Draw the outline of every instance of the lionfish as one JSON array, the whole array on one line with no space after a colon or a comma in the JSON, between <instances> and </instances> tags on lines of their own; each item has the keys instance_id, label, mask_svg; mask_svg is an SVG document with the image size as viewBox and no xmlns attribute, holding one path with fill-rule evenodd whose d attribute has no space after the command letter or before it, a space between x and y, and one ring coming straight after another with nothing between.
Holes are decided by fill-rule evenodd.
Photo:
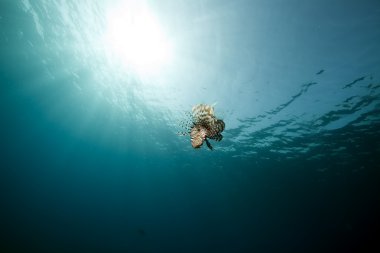
<instances>
[{"instance_id":1,"label":"lionfish","mask_svg":"<svg viewBox=\"0 0 380 253\"><path fill-rule=\"evenodd\" d=\"M211 151L213 148L210 143L208 139L212 139L216 141L221 141L223 137L221 133L225 129L225 124L223 120L216 118L214 114L214 110L212 106L204 104L199 104L192 108L191 118L190 129L187 133L190 135L192 147L195 149L200 148L205 141L207 146Z\"/></svg>"}]
</instances>

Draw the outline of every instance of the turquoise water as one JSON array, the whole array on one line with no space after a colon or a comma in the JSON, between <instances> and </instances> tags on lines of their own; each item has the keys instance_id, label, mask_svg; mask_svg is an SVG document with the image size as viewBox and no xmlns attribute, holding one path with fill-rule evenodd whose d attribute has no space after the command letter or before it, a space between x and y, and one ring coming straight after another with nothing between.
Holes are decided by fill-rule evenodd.
<instances>
[{"instance_id":1,"label":"turquoise water","mask_svg":"<svg viewBox=\"0 0 380 253\"><path fill-rule=\"evenodd\" d=\"M376 1L313 0L309 1L218 1L214 0L182 1L61 1L1 0L0 5L0 109L1 113L0 206L0 249L7 252L366 252L371 246L379 247L380 175L380 3ZM192 148L189 136L178 135L180 125L195 104L214 104L215 114L227 124L221 143L210 140L215 150Z\"/></svg>"}]
</instances>

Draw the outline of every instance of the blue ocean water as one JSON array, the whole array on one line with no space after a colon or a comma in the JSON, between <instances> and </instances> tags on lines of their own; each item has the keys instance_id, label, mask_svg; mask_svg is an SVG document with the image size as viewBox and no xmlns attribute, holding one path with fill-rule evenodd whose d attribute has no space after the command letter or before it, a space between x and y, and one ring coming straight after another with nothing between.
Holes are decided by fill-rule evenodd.
<instances>
[{"instance_id":1,"label":"blue ocean water","mask_svg":"<svg viewBox=\"0 0 380 253\"><path fill-rule=\"evenodd\" d=\"M368 252L371 247L379 249L380 229L380 3L376 0L354 1L332 0L250 1L246 0L146 1L123 0L95 1L1 0L0 5L0 138L0 248L2 252L293 252ZM189 136L179 136L181 122L186 120L193 106L201 103L214 105L216 115L224 120L226 127L221 142L210 141L215 150L192 148Z\"/></svg>"}]
</instances>

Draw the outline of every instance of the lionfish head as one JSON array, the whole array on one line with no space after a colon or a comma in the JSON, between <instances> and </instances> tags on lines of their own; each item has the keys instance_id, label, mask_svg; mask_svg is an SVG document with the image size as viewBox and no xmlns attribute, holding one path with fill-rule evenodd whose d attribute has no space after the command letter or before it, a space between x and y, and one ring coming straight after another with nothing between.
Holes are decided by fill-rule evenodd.
<instances>
[{"instance_id":1,"label":"lionfish head","mask_svg":"<svg viewBox=\"0 0 380 253\"><path fill-rule=\"evenodd\" d=\"M199 125L194 125L191 129L190 135L191 139L191 143L193 148L200 148L202 145L206 137L206 130L203 126Z\"/></svg>"}]
</instances>

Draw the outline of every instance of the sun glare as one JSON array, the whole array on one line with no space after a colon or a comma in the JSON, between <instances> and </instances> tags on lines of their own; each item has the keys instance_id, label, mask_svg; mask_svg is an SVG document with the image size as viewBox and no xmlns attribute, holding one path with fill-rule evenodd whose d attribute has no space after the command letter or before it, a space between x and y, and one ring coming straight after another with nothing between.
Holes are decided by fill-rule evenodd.
<instances>
[{"instance_id":1,"label":"sun glare","mask_svg":"<svg viewBox=\"0 0 380 253\"><path fill-rule=\"evenodd\" d=\"M124 4L110 11L107 16L107 28L105 36L107 47L111 50L113 55L115 55L125 64L127 68L142 73L147 73L159 70L164 64L168 63L171 55L171 51L170 44L156 18L151 12L147 6L140 1L126 1Z\"/></svg>"}]
</instances>

